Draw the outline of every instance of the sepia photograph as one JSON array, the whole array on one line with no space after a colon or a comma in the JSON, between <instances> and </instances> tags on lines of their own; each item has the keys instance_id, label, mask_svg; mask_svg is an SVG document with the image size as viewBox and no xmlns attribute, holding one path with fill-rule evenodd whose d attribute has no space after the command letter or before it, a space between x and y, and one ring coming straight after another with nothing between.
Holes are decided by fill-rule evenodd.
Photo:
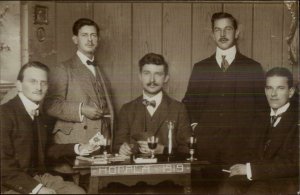
<instances>
[{"instance_id":1,"label":"sepia photograph","mask_svg":"<svg viewBox=\"0 0 300 195\"><path fill-rule=\"evenodd\" d=\"M0 1L0 92L1 194L192 194L231 195L300 194L299 175L299 93L299 2L295 0L232 0L228 1L210 0L89 0L23 1Z\"/></svg>"}]
</instances>

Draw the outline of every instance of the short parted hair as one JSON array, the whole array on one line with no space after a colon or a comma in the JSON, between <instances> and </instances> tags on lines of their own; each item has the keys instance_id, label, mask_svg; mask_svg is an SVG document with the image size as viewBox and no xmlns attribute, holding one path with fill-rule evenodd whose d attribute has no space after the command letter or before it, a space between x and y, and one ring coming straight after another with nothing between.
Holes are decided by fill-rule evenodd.
<instances>
[{"instance_id":1,"label":"short parted hair","mask_svg":"<svg viewBox=\"0 0 300 195\"><path fill-rule=\"evenodd\" d=\"M99 34L99 27L93 20L86 18L81 18L77 20L73 25L72 32L73 30L73 35L78 36L79 31L82 27L87 25L88 26L94 26L96 28L97 34L98 36Z\"/></svg>"},{"instance_id":2,"label":"short parted hair","mask_svg":"<svg viewBox=\"0 0 300 195\"><path fill-rule=\"evenodd\" d=\"M218 13L214 13L212 16L211 21L212 27L212 31L214 28L214 24L216 20L221 19L227 18L231 20L234 28L236 30L238 26L237 20L230 14L225 12L216 12Z\"/></svg>"},{"instance_id":3,"label":"short parted hair","mask_svg":"<svg viewBox=\"0 0 300 195\"><path fill-rule=\"evenodd\" d=\"M145 55L139 60L139 68L141 73L143 66L147 64L162 65L164 66L164 69L165 75L168 75L168 70L169 68L167 63L162 55L153 53L149 53Z\"/></svg>"},{"instance_id":4,"label":"short parted hair","mask_svg":"<svg viewBox=\"0 0 300 195\"><path fill-rule=\"evenodd\" d=\"M293 87L293 76L291 72L286 68L282 67L275 67L271 69L266 73L266 78L276 76L284 77L288 79L288 86L289 88Z\"/></svg>"},{"instance_id":5,"label":"short parted hair","mask_svg":"<svg viewBox=\"0 0 300 195\"><path fill-rule=\"evenodd\" d=\"M17 79L18 80L22 82L24 77L24 74L25 70L32 67L37 68L43 70L48 74L50 71L47 65L44 64L38 61L31 61L22 66L18 74Z\"/></svg>"}]
</instances>

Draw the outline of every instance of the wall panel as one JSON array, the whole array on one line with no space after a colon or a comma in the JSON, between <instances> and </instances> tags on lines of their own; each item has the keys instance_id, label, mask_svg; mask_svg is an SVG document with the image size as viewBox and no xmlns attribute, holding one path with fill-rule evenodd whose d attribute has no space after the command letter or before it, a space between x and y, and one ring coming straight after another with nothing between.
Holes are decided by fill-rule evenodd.
<instances>
[{"instance_id":1,"label":"wall panel","mask_svg":"<svg viewBox=\"0 0 300 195\"><path fill-rule=\"evenodd\" d=\"M77 48L74 44L72 40L72 34L73 36L72 29L73 23L78 19L82 17L93 18L93 8L91 3L69 3L57 2L56 5L56 32L57 38L56 42L57 56L57 62L65 61L75 54Z\"/></svg>"},{"instance_id":2,"label":"wall panel","mask_svg":"<svg viewBox=\"0 0 300 195\"><path fill-rule=\"evenodd\" d=\"M15 83L17 76L17 74L21 66L21 49L20 45L21 41L21 37L20 30L21 32L20 21L20 15L21 3L14 1L0 1L0 11L1 15L0 20L0 75L0 84ZM3 92L0 91L0 97L2 97L6 92L8 90L3 88Z\"/></svg>"},{"instance_id":3,"label":"wall panel","mask_svg":"<svg viewBox=\"0 0 300 195\"><path fill-rule=\"evenodd\" d=\"M252 33L253 25L252 10L253 4L245 3L227 3L229 4L224 4L224 11L232 14L238 20L239 30L240 32L238 42L238 47L240 51L240 52L249 57L252 57Z\"/></svg>"},{"instance_id":4,"label":"wall panel","mask_svg":"<svg viewBox=\"0 0 300 195\"><path fill-rule=\"evenodd\" d=\"M222 11L222 4L218 3L194 3L193 6L193 21L192 28L193 32L192 37L192 64L193 64L210 56L214 53L216 48L215 44L211 35L212 30L211 25L211 17L213 13Z\"/></svg>"},{"instance_id":5,"label":"wall panel","mask_svg":"<svg viewBox=\"0 0 300 195\"><path fill-rule=\"evenodd\" d=\"M139 70L138 65L138 61L147 53L152 52L160 54L162 53L162 3L133 3L133 13L132 22L133 28L132 37L133 41L132 50L132 80L131 84L132 90L132 99L133 99L141 94L142 89L140 80L138 78Z\"/></svg>"},{"instance_id":6,"label":"wall panel","mask_svg":"<svg viewBox=\"0 0 300 195\"><path fill-rule=\"evenodd\" d=\"M95 21L99 24L101 37L100 44L96 56L108 78L112 86L114 97L114 101L117 111L121 106L123 104L131 99L131 50L132 44L131 40L132 36L131 25L131 3L94 3L94 17Z\"/></svg>"},{"instance_id":7,"label":"wall panel","mask_svg":"<svg viewBox=\"0 0 300 195\"><path fill-rule=\"evenodd\" d=\"M254 14L253 37L253 55L254 59L255 59L261 63L265 70L268 70L273 67L277 66L281 66L282 60L282 37L283 31L282 33L283 25L283 10L282 8L283 4L271 4L266 3L262 4L254 4Z\"/></svg>"},{"instance_id":8,"label":"wall panel","mask_svg":"<svg viewBox=\"0 0 300 195\"><path fill-rule=\"evenodd\" d=\"M191 4L185 3L164 3L163 8L163 53L170 66L170 79L167 90L165 91L169 92L169 95L179 100L183 98L187 85L191 70L191 10Z\"/></svg>"}]
</instances>

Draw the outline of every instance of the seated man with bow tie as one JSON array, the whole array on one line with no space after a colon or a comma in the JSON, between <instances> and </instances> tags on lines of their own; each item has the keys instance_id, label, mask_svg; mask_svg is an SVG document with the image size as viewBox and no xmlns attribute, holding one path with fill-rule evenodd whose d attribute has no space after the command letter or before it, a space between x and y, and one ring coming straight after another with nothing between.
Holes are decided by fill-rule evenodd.
<instances>
[{"instance_id":1,"label":"seated man with bow tie","mask_svg":"<svg viewBox=\"0 0 300 195\"><path fill-rule=\"evenodd\" d=\"M151 53L147 53L139 62L139 78L142 84L143 89L143 93L141 96L130 102L125 104L120 110L117 129L115 135L114 150L124 155L129 155L133 153L150 153L147 143L147 137L154 136L158 137L158 145L155 151L156 154L161 154L167 151L167 147L169 146L169 133L168 122L172 121L174 124L172 131L172 146L173 152L185 153L189 151L187 146L189 138L191 135L191 129L185 105L169 97L163 90L163 85L168 82L169 78L168 71L168 65L162 55Z\"/></svg>"},{"instance_id":2,"label":"seated man with bow tie","mask_svg":"<svg viewBox=\"0 0 300 195\"><path fill-rule=\"evenodd\" d=\"M52 144L48 135L49 131L48 122L49 118L39 109L40 105L46 94L48 89L48 74L49 70L47 66L37 61L33 61L26 64L22 67L18 75L17 82L18 95L11 100L0 107L1 131L1 193L16 193L27 194L31 193L36 194L83 194L85 191L73 183L64 181L61 177L50 175L46 167L47 156L56 159L65 156L75 156L75 154L88 154L97 149L87 144L77 144L77 150L74 144Z\"/></svg>"},{"instance_id":3,"label":"seated man with bow tie","mask_svg":"<svg viewBox=\"0 0 300 195\"><path fill-rule=\"evenodd\" d=\"M254 154L254 160L245 164L236 164L230 167L229 173L230 179L223 187L220 194L236 194L240 193L255 194L296 194L299 190L299 145L298 112L298 99L293 86L293 76L287 68L277 67L270 70L266 73L266 81L265 92L270 108L270 112L264 118L264 122L257 122L256 132L253 138L255 139L252 143L260 148L257 154ZM244 177L246 180L239 180L240 177Z\"/></svg>"}]
</instances>

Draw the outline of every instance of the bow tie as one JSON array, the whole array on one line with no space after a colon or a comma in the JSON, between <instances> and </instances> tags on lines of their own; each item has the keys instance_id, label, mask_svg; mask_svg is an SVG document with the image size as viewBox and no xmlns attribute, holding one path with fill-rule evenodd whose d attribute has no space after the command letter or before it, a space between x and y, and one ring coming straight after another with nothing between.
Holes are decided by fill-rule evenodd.
<instances>
[{"instance_id":1,"label":"bow tie","mask_svg":"<svg viewBox=\"0 0 300 195\"><path fill-rule=\"evenodd\" d=\"M39 110L38 109L35 109L31 110L31 115L35 117L38 116L39 116Z\"/></svg>"},{"instance_id":2,"label":"bow tie","mask_svg":"<svg viewBox=\"0 0 300 195\"><path fill-rule=\"evenodd\" d=\"M143 105L148 106L152 106L153 108L157 105L156 104L155 100L147 101L149 100L143 99L143 102L142 100Z\"/></svg>"},{"instance_id":3,"label":"bow tie","mask_svg":"<svg viewBox=\"0 0 300 195\"><path fill-rule=\"evenodd\" d=\"M88 61L86 61L87 65L89 65L96 66L96 65L95 61L86 60Z\"/></svg>"}]
</instances>

